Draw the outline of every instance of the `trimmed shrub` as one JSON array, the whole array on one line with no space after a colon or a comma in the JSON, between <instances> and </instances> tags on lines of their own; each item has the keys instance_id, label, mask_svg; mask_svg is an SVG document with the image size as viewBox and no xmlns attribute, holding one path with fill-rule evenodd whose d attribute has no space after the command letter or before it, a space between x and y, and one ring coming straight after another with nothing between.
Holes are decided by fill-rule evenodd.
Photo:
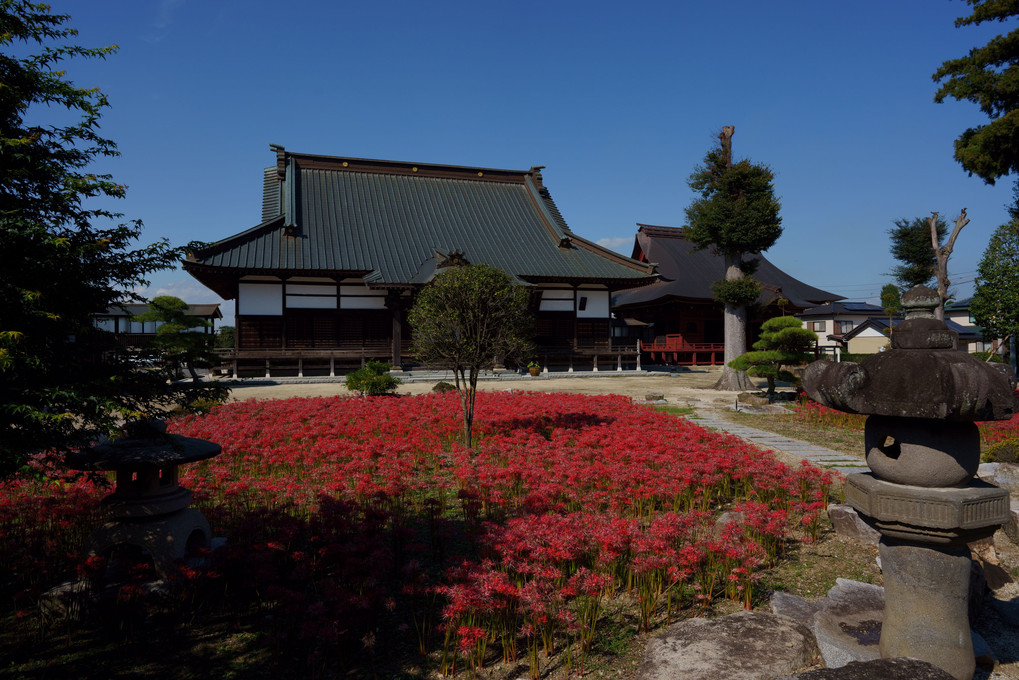
<instances>
[{"instance_id":1,"label":"trimmed shrub","mask_svg":"<svg viewBox=\"0 0 1019 680\"><path fill-rule=\"evenodd\" d=\"M362 396L379 396L393 393L401 381L389 373L390 364L379 361L368 361L364 367L347 375L345 380L345 384L348 390L355 392Z\"/></svg>"},{"instance_id":2,"label":"trimmed shrub","mask_svg":"<svg viewBox=\"0 0 1019 680\"><path fill-rule=\"evenodd\" d=\"M1014 463L1019 462L1019 438L1012 437L995 443L990 445L983 457L985 462Z\"/></svg>"},{"instance_id":3,"label":"trimmed shrub","mask_svg":"<svg viewBox=\"0 0 1019 680\"><path fill-rule=\"evenodd\" d=\"M453 391L457 391L455 385L445 381L440 381L433 386L432 391L436 393L442 394L447 393Z\"/></svg>"}]
</instances>

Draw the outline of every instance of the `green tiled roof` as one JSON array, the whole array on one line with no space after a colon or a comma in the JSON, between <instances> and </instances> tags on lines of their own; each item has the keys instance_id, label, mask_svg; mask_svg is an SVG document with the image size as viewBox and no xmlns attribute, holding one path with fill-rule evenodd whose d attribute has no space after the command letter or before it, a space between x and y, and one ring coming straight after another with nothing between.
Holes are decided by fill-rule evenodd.
<instances>
[{"instance_id":1,"label":"green tiled roof","mask_svg":"<svg viewBox=\"0 0 1019 680\"><path fill-rule=\"evenodd\" d=\"M264 223L195 252L184 266L200 279L214 270L256 273L363 275L369 284L381 286L417 285L426 282L450 254L459 252L468 263L488 263L530 283L555 280L605 283L616 289L653 282L650 266L602 248L571 233L543 184L539 170L512 171L326 157L286 153L285 164L266 170L264 211L277 205L282 212L274 217L263 212Z\"/></svg>"}]
</instances>

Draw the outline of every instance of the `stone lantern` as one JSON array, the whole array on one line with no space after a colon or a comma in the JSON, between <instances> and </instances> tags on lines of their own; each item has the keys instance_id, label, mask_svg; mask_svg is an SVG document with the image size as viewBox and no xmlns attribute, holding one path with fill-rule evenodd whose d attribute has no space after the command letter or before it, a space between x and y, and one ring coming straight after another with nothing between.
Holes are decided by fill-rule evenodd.
<instances>
[{"instance_id":1,"label":"stone lantern","mask_svg":"<svg viewBox=\"0 0 1019 680\"><path fill-rule=\"evenodd\" d=\"M100 443L89 449L69 455L67 463L73 470L116 471L115 491L102 501L110 513L110 520L90 534L85 543L85 554L102 555L116 546L132 546L150 555L156 570L163 577L170 571L175 561L211 545L210 525L201 513L190 507L192 493L178 484L178 465L212 458L221 452L220 445L201 439L167 434L164 421L151 419L127 423L121 437Z\"/></svg>"},{"instance_id":2,"label":"stone lantern","mask_svg":"<svg viewBox=\"0 0 1019 680\"><path fill-rule=\"evenodd\" d=\"M971 560L967 543L989 536L1009 517L1009 492L973 478L979 465L979 433L974 421L1010 419L1016 409L1015 376L999 365L982 362L957 348L958 336L932 314L939 300L935 291L919 285L901 296L907 318L893 330L890 350L870 356L860 363L816 362L807 367L802 380L806 393L821 404L851 413L866 414L865 435L866 460L871 472L846 475L845 500L882 535L879 547L887 601L879 646L883 658L908 657L929 661L961 680L971 680L975 667L968 617L968 594Z\"/></svg>"}]
</instances>

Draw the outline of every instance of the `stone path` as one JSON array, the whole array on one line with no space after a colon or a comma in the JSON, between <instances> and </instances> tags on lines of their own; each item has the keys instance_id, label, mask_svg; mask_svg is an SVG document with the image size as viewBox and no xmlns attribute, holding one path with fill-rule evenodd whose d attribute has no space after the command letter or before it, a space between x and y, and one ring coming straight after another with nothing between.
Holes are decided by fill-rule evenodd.
<instances>
[{"instance_id":1,"label":"stone path","mask_svg":"<svg viewBox=\"0 0 1019 680\"><path fill-rule=\"evenodd\" d=\"M764 449L775 449L799 458L807 460L819 467L834 470L844 474L867 471L865 460L799 440L733 423L725 419L714 410L696 408L691 418L706 427L730 433Z\"/></svg>"}]
</instances>

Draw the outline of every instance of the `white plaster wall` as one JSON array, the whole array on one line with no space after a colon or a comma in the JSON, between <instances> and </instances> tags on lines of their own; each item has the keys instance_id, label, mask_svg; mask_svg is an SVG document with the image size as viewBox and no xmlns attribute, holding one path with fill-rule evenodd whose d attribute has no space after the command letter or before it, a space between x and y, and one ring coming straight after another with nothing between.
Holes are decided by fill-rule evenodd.
<instances>
[{"instance_id":1,"label":"white plaster wall","mask_svg":"<svg viewBox=\"0 0 1019 680\"><path fill-rule=\"evenodd\" d=\"M386 309L385 302L386 291L368 289L368 286L342 285L340 288L340 294L339 305L341 309Z\"/></svg>"},{"instance_id":2,"label":"white plaster wall","mask_svg":"<svg viewBox=\"0 0 1019 680\"><path fill-rule=\"evenodd\" d=\"M572 289L546 289L542 291L542 297L539 306L540 311L574 311L574 293Z\"/></svg>"},{"instance_id":3,"label":"white plaster wall","mask_svg":"<svg viewBox=\"0 0 1019 680\"><path fill-rule=\"evenodd\" d=\"M577 314L578 318L608 318L610 313L609 310L610 301L608 291L592 290L580 290L577 294L578 305ZM579 307L581 298L587 297L586 309L582 310Z\"/></svg>"},{"instance_id":4,"label":"white plaster wall","mask_svg":"<svg viewBox=\"0 0 1019 680\"><path fill-rule=\"evenodd\" d=\"M287 308L331 309L337 309L337 296L297 296L287 295L286 300Z\"/></svg>"},{"instance_id":5,"label":"white plaster wall","mask_svg":"<svg viewBox=\"0 0 1019 680\"><path fill-rule=\"evenodd\" d=\"M283 309L283 284L256 284L238 283L238 315L282 315Z\"/></svg>"}]
</instances>

